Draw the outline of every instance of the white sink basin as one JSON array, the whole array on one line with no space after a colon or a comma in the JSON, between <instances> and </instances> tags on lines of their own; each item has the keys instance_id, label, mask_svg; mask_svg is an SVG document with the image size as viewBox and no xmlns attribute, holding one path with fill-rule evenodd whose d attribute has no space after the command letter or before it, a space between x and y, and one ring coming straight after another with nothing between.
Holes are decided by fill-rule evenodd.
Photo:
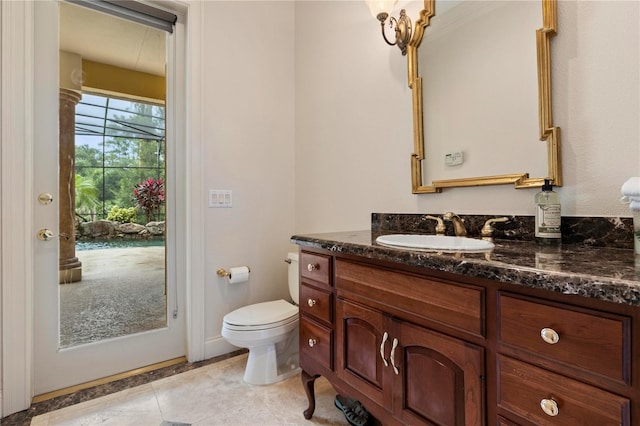
<instances>
[{"instance_id":1,"label":"white sink basin","mask_svg":"<svg viewBox=\"0 0 640 426\"><path fill-rule=\"evenodd\" d=\"M461 237L433 235L407 234L391 234L377 237L376 242L382 245L391 247L423 250L456 252L486 252L491 250L495 247L492 242L483 240Z\"/></svg>"}]
</instances>

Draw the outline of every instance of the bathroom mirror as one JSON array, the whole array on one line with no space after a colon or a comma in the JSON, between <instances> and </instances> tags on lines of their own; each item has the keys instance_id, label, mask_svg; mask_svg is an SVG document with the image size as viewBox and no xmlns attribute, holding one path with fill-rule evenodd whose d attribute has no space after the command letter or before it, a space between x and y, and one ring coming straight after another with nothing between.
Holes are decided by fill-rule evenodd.
<instances>
[{"instance_id":1,"label":"bathroom mirror","mask_svg":"<svg viewBox=\"0 0 640 426\"><path fill-rule=\"evenodd\" d=\"M557 29L556 0L489 1L424 0L424 8L414 26L414 33L408 48L408 82L412 92L414 137L414 152L411 159L412 193L437 193L448 187L456 187L511 184L516 188L540 187L547 178L556 186L562 186L560 150L560 129L553 125L551 93L551 69L550 46Z\"/></svg>"}]
</instances>

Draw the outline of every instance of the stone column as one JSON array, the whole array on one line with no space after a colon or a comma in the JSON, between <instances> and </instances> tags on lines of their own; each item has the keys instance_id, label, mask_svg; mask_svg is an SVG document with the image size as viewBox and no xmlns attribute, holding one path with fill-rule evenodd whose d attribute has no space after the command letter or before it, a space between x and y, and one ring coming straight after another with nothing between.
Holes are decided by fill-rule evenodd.
<instances>
[{"instance_id":1,"label":"stone column","mask_svg":"<svg viewBox=\"0 0 640 426\"><path fill-rule=\"evenodd\" d=\"M60 234L59 283L67 283L80 281L82 277L82 266L75 253L75 107L82 95L72 90L61 88L59 99L59 228ZM62 236L66 234L68 238Z\"/></svg>"}]
</instances>

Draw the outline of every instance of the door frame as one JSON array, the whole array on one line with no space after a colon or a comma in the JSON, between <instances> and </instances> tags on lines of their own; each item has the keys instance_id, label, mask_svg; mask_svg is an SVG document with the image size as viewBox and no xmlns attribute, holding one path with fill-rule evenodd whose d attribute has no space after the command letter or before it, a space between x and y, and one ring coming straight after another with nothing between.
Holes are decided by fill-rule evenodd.
<instances>
[{"instance_id":1,"label":"door frame","mask_svg":"<svg viewBox=\"0 0 640 426\"><path fill-rule=\"evenodd\" d=\"M0 2L0 200L0 234L1 358L0 417L26 409L30 406L33 395L33 344L34 332L33 309L33 282L35 227L33 221L34 202L37 196L33 186L34 106L34 17L34 2ZM185 2L173 0L146 2L184 15L185 35L184 59L186 71L184 78L185 96L179 101L186 114L186 122L180 131L184 136L184 150L181 159L186 178L177 189L183 193L184 209L176 212L178 221L183 221L185 234L184 247L176 247L177 278L186 282L186 340L187 357L190 362L205 359L204 322L204 281L205 277L204 248L204 201L202 125L202 72L200 68L202 53L202 15L200 2Z\"/></svg>"}]
</instances>

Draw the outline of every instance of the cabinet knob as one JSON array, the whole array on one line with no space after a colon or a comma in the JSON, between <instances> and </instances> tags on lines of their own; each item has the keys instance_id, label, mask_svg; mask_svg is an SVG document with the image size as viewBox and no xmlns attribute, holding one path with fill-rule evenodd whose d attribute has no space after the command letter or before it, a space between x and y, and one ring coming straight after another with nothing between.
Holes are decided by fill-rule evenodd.
<instances>
[{"instance_id":1,"label":"cabinet knob","mask_svg":"<svg viewBox=\"0 0 640 426\"><path fill-rule=\"evenodd\" d=\"M542 399L540 403L540 405L545 414L546 414L553 417L558 415L559 414L559 410L558 405L556 401L552 399Z\"/></svg>"},{"instance_id":2,"label":"cabinet knob","mask_svg":"<svg viewBox=\"0 0 640 426\"><path fill-rule=\"evenodd\" d=\"M546 343L550 344L554 344L558 343L560 337L558 333L554 330L551 328L543 328L540 332L541 337Z\"/></svg>"},{"instance_id":3,"label":"cabinet knob","mask_svg":"<svg viewBox=\"0 0 640 426\"><path fill-rule=\"evenodd\" d=\"M312 306L316 305L316 300L309 298L307 302L307 303L309 307L314 307Z\"/></svg>"},{"instance_id":4,"label":"cabinet knob","mask_svg":"<svg viewBox=\"0 0 640 426\"><path fill-rule=\"evenodd\" d=\"M309 347L313 348L317 343L316 339L312 338L309 338L308 343Z\"/></svg>"},{"instance_id":5,"label":"cabinet knob","mask_svg":"<svg viewBox=\"0 0 640 426\"><path fill-rule=\"evenodd\" d=\"M311 264L311 263L307 265L307 270L310 272L316 271L320 269L320 265L318 264Z\"/></svg>"}]
</instances>

